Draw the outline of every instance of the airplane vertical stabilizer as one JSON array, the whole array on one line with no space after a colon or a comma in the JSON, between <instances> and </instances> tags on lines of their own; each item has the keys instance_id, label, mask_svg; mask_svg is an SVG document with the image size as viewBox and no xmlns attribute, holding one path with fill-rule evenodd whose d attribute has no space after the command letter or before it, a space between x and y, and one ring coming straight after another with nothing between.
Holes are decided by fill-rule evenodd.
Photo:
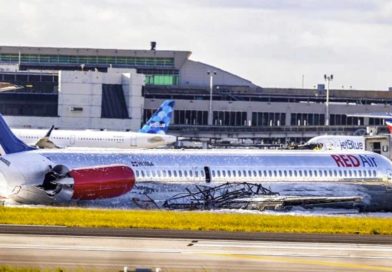
<instances>
[{"instance_id":1,"label":"airplane vertical stabilizer","mask_svg":"<svg viewBox=\"0 0 392 272\"><path fill-rule=\"evenodd\" d=\"M392 135L392 119L387 119L386 118L385 123L387 126L387 128L390 134L391 133Z\"/></svg>"},{"instance_id":2,"label":"airplane vertical stabilizer","mask_svg":"<svg viewBox=\"0 0 392 272\"><path fill-rule=\"evenodd\" d=\"M10 129L6 122L5 121L2 115L0 113L0 144L6 154L16 153L24 151L32 150L35 149L27 145L17 138Z\"/></svg>"},{"instance_id":3,"label":"airplane vertical stabilizer","mask_svg":"<svg viewBox=\"0 0 392 272\"><path fill-rule=\"evenodd\" d=\"M174 109L175 101L173 100L165 100L158 109L151 117L147 122L139 131L139 132L155 134L165 134L167 131L171 121Z\"/></svg>"}]
</instances>

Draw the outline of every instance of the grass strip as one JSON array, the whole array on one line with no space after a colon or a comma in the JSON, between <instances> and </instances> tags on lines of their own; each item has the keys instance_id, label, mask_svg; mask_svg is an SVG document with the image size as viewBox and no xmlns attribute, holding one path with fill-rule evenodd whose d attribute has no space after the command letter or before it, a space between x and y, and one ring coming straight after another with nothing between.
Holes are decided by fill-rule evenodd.
<instances>
[{"instance_id":1,"label":"grass strip","mask_svg":"<svg viewBox=\"0 0 392 272\"><path fill-rule=\"evenodd\" d=\"M103 209L69 208L31 208L9 207L0 207L0 224L15 224L48 225L78 227L95 227L128 228L164 229L181 230L206 230L237 232L269 232L302 233L357 234L373 234L392 235L392 218L356 217L338 217L274 215L221 213L205 212L165 211L107 210Z\"/></svg>"}]
</instances>

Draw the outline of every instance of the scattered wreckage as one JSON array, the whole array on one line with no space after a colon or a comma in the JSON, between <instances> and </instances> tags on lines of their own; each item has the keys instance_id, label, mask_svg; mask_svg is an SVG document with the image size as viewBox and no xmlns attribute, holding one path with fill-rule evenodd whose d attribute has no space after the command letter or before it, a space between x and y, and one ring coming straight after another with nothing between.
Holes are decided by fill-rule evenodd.
<instances>
[{"instance_id":1,"label":"scattered wreckage","mask_svg":"<svg viewBox=\"0 0 392 272\"><path fill-rule=\"evenodd\" d=\"M135 197L131 199L139 208L148 209L165 209L174 210L178 209L185 210L204 210L227 209L268 210L281 210L297 206L309 207L334 204L335 205L344 205L345 208L350 207L359 207L363 197L357 196L331 197L332 196L283 196L266 188L261 184L244 182L242 183L227 183L216 186L195 185L192 189L186 187L184 193L177 194L165 200L162 205L158 205L156 201L151 198L148 193L143 194L144 198Z\"/></svg>"}]
</instances>

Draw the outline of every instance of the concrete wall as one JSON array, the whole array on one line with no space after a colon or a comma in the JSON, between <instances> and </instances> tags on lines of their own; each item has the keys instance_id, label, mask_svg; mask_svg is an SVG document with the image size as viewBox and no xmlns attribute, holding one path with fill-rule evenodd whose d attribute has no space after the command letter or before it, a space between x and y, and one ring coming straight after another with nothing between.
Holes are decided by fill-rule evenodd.
<instances>
[{"instance_id":1,"label":"concrete wall","mask_svg":"<svg viewBox=\"0 0 392 272\"><path fill-rule=\"evenodd\" d=\"M140 128L143 113L144 99L141 95L144 82L144 75L139 74L133 69L109 69L107 73L92 71L59 71L59 80L58 117L32 117L10 116L6 118L10 125L16 127L49 128L52 124L59 128L68 129L96 129L119 130L130 130L135 131ZM129 115L129 118L125 119L101 118L102 90L102 84L122 84Z\"/></svg>"}]
</instances>

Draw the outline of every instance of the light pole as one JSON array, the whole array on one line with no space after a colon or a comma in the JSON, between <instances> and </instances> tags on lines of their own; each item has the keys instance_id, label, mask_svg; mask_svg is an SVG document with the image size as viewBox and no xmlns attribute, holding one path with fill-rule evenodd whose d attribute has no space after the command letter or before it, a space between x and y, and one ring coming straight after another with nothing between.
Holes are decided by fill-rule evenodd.
<instances>
[{"instance_id":1,"label":"light pole","mask_svg":"<svg viewBox=\"0 0 392 272\"><path fill-rule=\"evenodd\" d=\"M213 83L213 78L216 73L215 71L207 71L207 75L209 76L209 80L210 96L209 106L208 121L208 125L212 125L213 124L212 107L212 101Z\"/></svg>"},{"instance_id":2,"label":"light pole","mask_svg":"<svg viewBox=\"0 0 392 272\"><path fill-rule=\"evenodd\" d=\"M324 74L324 79L327 85L326 102L326 111L325 122L325 126L329 126L330 125L329 118L329 89L330 81L334 80L333 79L333 74L329 75Z\"/></svg>"}]
</instances>

